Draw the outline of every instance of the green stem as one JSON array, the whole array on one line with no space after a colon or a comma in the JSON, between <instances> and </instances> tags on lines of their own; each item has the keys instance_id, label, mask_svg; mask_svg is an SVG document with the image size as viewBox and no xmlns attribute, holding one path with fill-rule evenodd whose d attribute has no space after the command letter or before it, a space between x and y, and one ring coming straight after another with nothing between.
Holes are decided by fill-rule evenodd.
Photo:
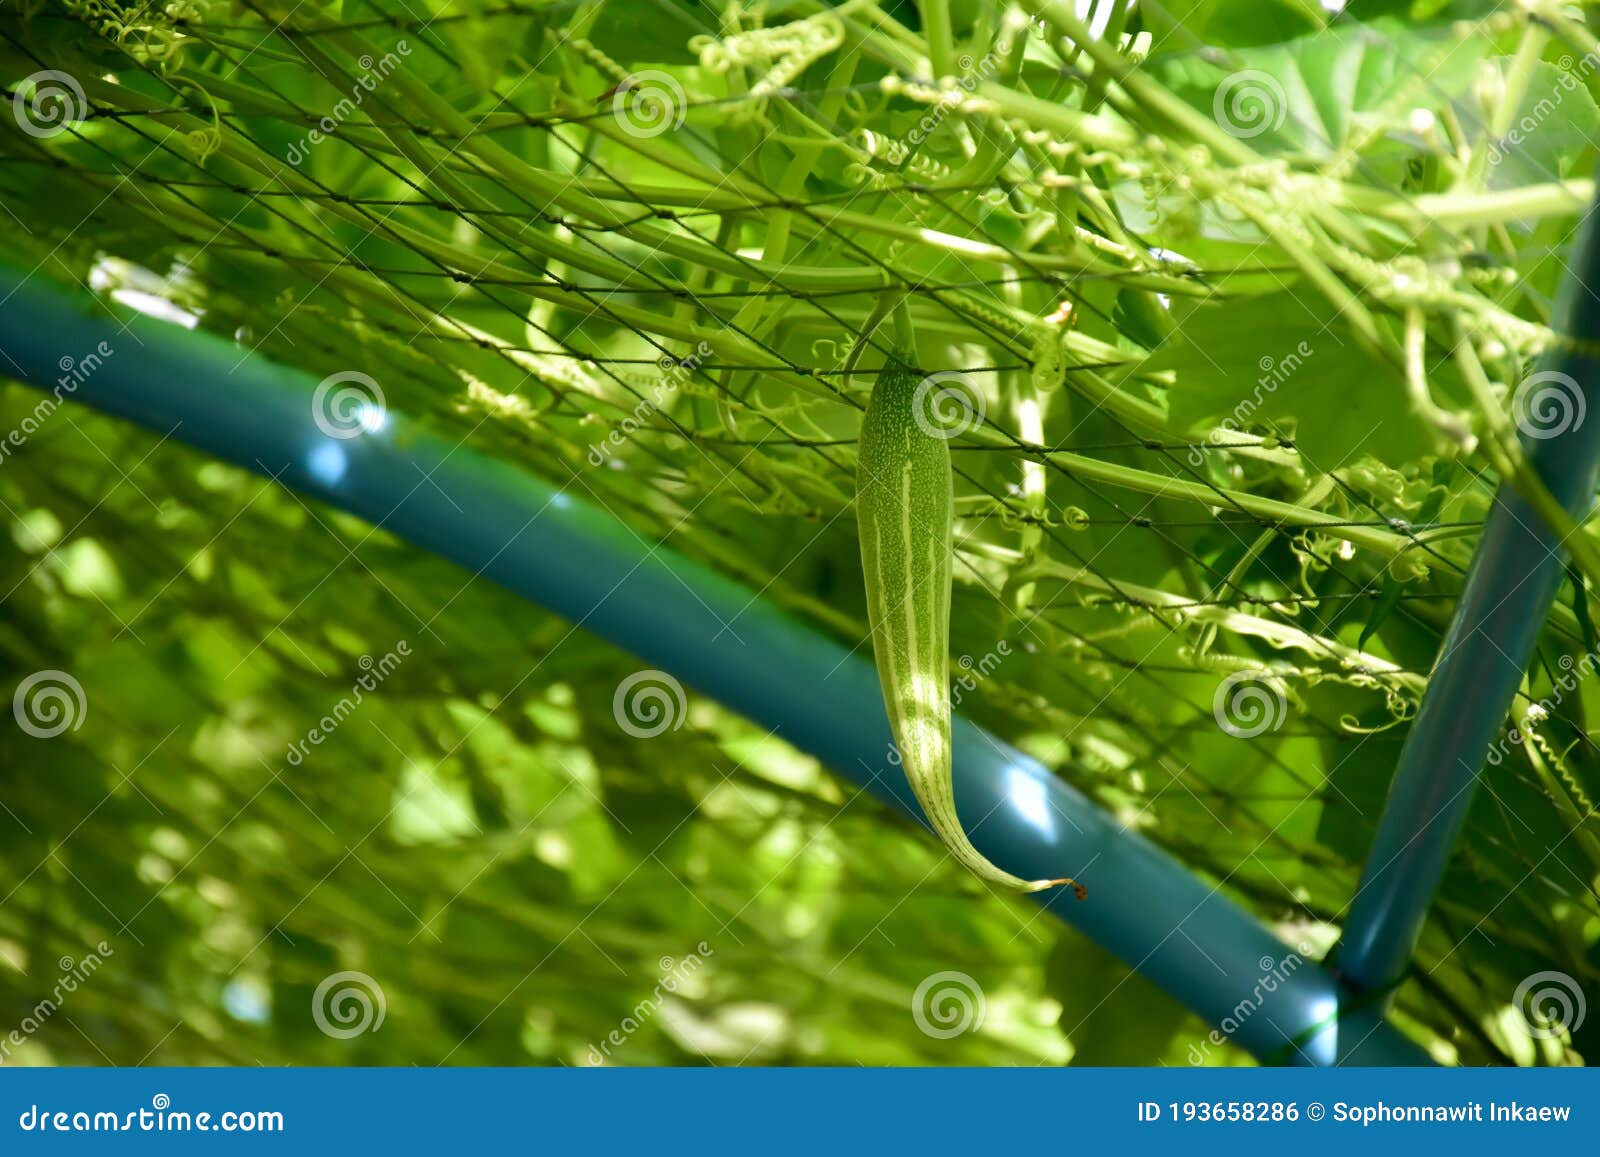
<instances>
[{"instance_id":1,"label":"green stem","mask_svg":"<svg viewBox=\"0 0 1600 1157\"><path fill-rule=\"evenodd\" d=\"M935 78L956 76L960 74L957 66L949 0L917 0L928 45L928 54Z\"/></svg>"}]
</instances>

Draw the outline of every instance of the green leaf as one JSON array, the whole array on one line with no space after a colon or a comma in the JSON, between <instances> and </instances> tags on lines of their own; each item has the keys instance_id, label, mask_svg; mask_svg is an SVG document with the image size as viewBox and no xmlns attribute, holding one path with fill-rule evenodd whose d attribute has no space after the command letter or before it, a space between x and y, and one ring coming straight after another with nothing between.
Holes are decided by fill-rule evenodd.
<instances>
[{"instance_id":1,"label":"green leaf","mask_svg":"<svg viewBox=\"0 0 1600 1157\"><path fill-rule=\"evenodd\" d=\"M1176 381L1168 396L1171 420L1182 428L1215 424L1291 436L1311 470L1326 473L1368 454L1390 464L1406 462L1431 452L1432 436L1408 406L1400 373L1362 348L1342 320L1308 289L1297 285L1276 296L1194 307L1179 319L1179 332L1146 362L1148 369L1175 371Z\"/></svg>"},{"instance_id":2,"label":"green leaf","mask_svg":"<svg viewBox=\"0 0 1600 1157\"><path fill-rule=\"evenodd\" d=\"M1207 113L1217 116L1225 131L1249 140L1255 147L1300 152L1316 157L1333 157L1347 149L1361 150L1391 131L1405 130L1413 107L1436 108L1459 96L1472 83L1486 47L1481 38L1459 36L1449 24L1415 27L1387 19L1367 23L1343 22L1319 33L1278 44L1247 48L1228 54L1226 65L1208 62L1204 56L1187 57L1169 64L1163 75Z\"/></svg>"},{"instance_id":3,"label":"green leaf","mask_svg":"<svg viewBox=\"0 0 1600 1157\"><path fill-rule=\"evenodd\" d=\"M1526 90L1504 138L1489 143L1490 172L1489 185L1494 188L1515 188L1524 184L1559 179L1582 169L1586 175L1594 157L1593 134L1600 110L1567 56L1564 65L1537 62L1528 80Z\"/></svg>"}]
</instances>

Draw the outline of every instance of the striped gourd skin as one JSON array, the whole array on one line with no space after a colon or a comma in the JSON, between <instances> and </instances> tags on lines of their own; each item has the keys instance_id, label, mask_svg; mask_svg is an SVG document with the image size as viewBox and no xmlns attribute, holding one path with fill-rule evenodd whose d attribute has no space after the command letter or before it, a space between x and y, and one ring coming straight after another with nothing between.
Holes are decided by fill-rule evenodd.
<instances>
[{"instance_id":1,"label":"striped gourd skin","mask_svg":"<svg viewBox=\"0 0 1600 1157\"><path fill-rule=\"evenodd\" d=\"M948 442L922 429L913 415L919 378L899 356L878 376L860 430L857 475L857 515L873 647L886 707L907 779L935 832L959 861L986 881L1033 892L1060 881L1027 881L998 869L971 845L958 817L954 799L951 754L951 711L948 670L952 540L954 517L953 476ZM925 421L932 408L924 404Z\"/></svg>"}]
</instances>

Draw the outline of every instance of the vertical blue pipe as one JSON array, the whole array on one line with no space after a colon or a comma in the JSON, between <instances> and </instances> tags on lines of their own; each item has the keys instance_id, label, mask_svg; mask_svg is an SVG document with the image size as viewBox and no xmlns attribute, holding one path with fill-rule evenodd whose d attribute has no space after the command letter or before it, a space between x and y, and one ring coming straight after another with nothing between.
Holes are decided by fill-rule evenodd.
<instances>
[{"instance_id":1,"label":"vertical blue pipe","mask_svg":"<svg viewBox=\"0 0 1600 1157\"><path fill-rule=\"evenodd\" d=\"M807 627L715 572L644 540L608 514L504 462L443 440L397 412L375 413L355 438L332 438L315 424L310 376L240 352L214 337L134 318L130 338L105 314L88 312L60 291L0 268L0 363L47 390L56 382L60 357L80 357L105 340L115 351L72 392L75 400L154 429L333 504L545 606L753 719L919 821L922 816L900 770L887 761L892 737L871 661ZM1293 953L1240 907L1019 751L959 717L953 731L958 808L964 817L983 817L972 832L975 844L998 864L1025 879L1071 874L1091 890L1084 903L1058 890L1040 901L1215 1025L1232 1024L1232 1040L1262 1059L1299 1064L1424 1064L1428 1057L1367 1006L1352 1006L1328 972Z\"/></svg>"},{"instance_id":2,"label":"vertical blue pipe","mask_svg":"<svg viewBox=\"0 0 1600 1157\"><path fill-rule=\"evenodd\" d=\"M1564 574L1567 554L1540 518L1507 482L1497 493L1463 592L1402 753L1337 956L1339 976L1354 989L1387 995L1403 978L1452 849L1468 814L1490 748L1507 717ZM1600 460L1600 361L1592 355L1600 333L1600 234L1592 208L1585 222L1557 312L1556 332L1586 345L1551 350L1530 382L1533 411L1522 425L1530 431L1552 417L1561 433L1551 437L1522 436L1523 449L1555 499L1581 522L1592 506ZM1532 391L1549 390L1544 411Z\"/></svg>"}]
</instances>

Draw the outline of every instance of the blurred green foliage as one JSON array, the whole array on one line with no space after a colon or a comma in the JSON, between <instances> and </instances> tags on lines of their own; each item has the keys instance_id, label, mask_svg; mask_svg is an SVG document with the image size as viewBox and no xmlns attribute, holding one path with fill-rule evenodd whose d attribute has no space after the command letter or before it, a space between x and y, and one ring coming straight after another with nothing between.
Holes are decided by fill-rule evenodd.
<instances>
[{"instance_id":1,"label":"blurred green foliage","mask_svg":"<svg viewBox=\"0 0 1600 1157\"><path fill-rule=\"evenodd\" d=\"M22 1022L58 980L59 962L111 947L102 967L8 1059L13 1063L580 1064L632 1015L642 1026L609 1052L612 1063L1026 1064L1068 1061L1078 1040L1115 1042L1130 1030L1093 1010L1107 980L1127 980L1126 969L1052 966L1082 957L1084 942L1026 904L989 897L908 824L771 737L697 699L683 727L643 741L622 733L611 713L613 690L639 663L493 587L348 518L142 431L68 407L0 472L9 536L0 627L7 687L45 666L71 671L85 692L77 727L51 739L0 728L0 876L0 1028ZM922 1034L911 1017L911 993L928 974L965 970L987 994L983 1029L941 1041ZM383 990L382 1027L346 1040L325 1036L311 1014L317 984L342 969L366 972ZM287 754L402 639L412 653L297 767ZM1141 1051L1182 1055L1179 1028L1198 1038L1204 1029L1135 977L1126 990L1175 1009ZM706 963L662 1002L660 982L704 941ZM20 420L38 395L15 386L3 393L5 420ZM660 1008L635 1017L654 992Z\"/></svg>"},{"instance_id":2,"label":"blurred green foliage","mask_svg":"<svg viewBox=\"0 0 1600 1157\"><path fill-rule=\"evenodd\" d=\"M93 113L58 136L0 130L7 261L190 322L320 376L361 366L399 410L603 505L639 533L709 563L852 647L866 638L851 505L855 431L866 387L838 370L883 284L909 289L924 364L968 369L989 421L956 448L959 527L952 656L1012 655L961 699L961 710L1031 753L1316 958L1331 946L1495 481L1479 452L1443 438L1434 405L1486 438L1542 344L1596 149L1584 24L1470 1L1356 4L1344 19L1303 0L1142 3L1113 72L1038 24L983 91L923 85L928 45L914 5L839 9L837 33L824 4L413 3L410 17L377 0L146 5L45 0L0 12L0 67L11 89L45 67L78 77ZM82 688L71 727L51 739L0 726L0 1027L33 1023L7 1063L587 1064L729 1064L1241 1063L1244 1058L1127 967L1017 900L987 894L918 830L749 724L696 699L682 727L642 741L617 727L611 698L637 661L372 527L69 402L0 461L0 690L58 670ZM1600 1054L1600 1014L1563 1039L1536 1040L1512 1005L1524 978L1559 970L1600 1006L1597 689L1586 684L1537 718L1539 736L1492 769L1397 1005L1398 1021L1445 1060L1555 1064ZM1264 673L1283 701L1281 726L1243 738L1217 727L1218 684L1235 671ZM919 1025L917 990L938 973L963 973L985 995L982 1024L948 1037ZM1565 592L1516 711L1522 719L1584 643L1585 596ZM681 132L633 136L611 115L646 74L688 103ZM353 972L368 984L369 1031L329 1032L329 980ZM1269 78L1266 127L1230 124L1223 89L1237 77ZM408 55L308 153L296 148L403 41ZM956 49L998 41L1000 6L952 4ZM733 68L726 39L807 19L800 51L777 38ZM104 942L102 966L55 1009L40 1004ZM5 385L0 430L20 429L40 395ZM1282 391L1258 386L1303 341L1315 347ZM655 388L703 340L714 348L679 388ZM1427 406L1407 378L1415 336Z\"/></svg>"}]
</instances>

